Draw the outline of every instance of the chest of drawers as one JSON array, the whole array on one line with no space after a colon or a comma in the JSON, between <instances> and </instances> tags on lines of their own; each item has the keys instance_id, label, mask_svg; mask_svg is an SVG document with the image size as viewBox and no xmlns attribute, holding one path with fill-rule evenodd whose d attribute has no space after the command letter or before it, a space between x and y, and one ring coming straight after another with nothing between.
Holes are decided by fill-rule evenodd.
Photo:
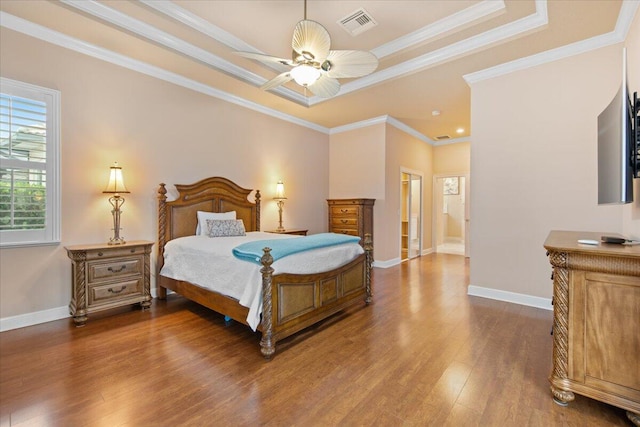
<instances>
[{"instance_id":1,"label":"chest of drawers","mask_svg":"<svg viewBox=\"0 0 640 427\"><path fill-rule=\"evenodd\" d=\"M67 254L72 261L72 298L69 306L70 312L77 326L81 326L86 323L89 313L121 306L138 303L144 310L151 305L150 284L150 255L153 242L147 241L133 241L120 245L111 245L103 244L70 246L66 248Z\"/></svg>"},{"instance_id":2,"label":"chest of drawers","mask_svg":"<svg viewBox=\"0 0 640 427\"><path fill-rule=\"evenodd\" d=\"M330 232L359 236L361 239L360 243L363 244L365 234L369 234L373 237L373 207L376 199L328 199L328 228Z\"/></svg>"}]
</instances>

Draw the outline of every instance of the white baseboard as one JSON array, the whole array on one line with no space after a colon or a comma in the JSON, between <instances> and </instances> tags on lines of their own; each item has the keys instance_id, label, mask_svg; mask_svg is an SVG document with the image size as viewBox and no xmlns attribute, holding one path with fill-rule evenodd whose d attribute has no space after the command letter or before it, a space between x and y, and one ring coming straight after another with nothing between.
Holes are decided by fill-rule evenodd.
<instances>
[{"instance_id":1,"label":"white baseboard","mask_svg":"<svg viewBox=\"0 0 640 427\"><path fill-rule=\"evenodd\" d=\"M538 297L501 290L470 285L469 284L467 295L476 296L491 299L544 309L547 310L553 310L551 299Z\"/></svg>"},{"instance_id":2,"label":"white baseboard","mask_svg":"<svg viewBox=\"0 0 640 427\"><path fill-rule=\"evenodd\" d=\"M51 309L14 316L2 318L0 318L0 332L2 332L52 321L70 317L68 306L64 306Z\"/></svg>"},{"instance_id":3,"label":"white baseboard","mask_svg":"<svg viewBox=\"0 0 640 427\"><path fill-rule=\"evenodd\" d=\"M388 268L397 265L401 263L401 259L399 258L395 258L393 259L382 261L374 261L372 264L373 267L380 268Z\"/></svg>"},{"instance_id":4,"label":"white baseboard","mask_svg":"<svg viewBox=\"0 0 640 427\"><path fill-rule=\"evenodd\" d=\"M68 306L64 306L51 309L14 316L4 318L0 318L0 332L31 326L39 324L71 317ZM153 299L157 298L157 292L155 287L151 289L151 295ZM167 294L171 294L174 292L167 289Z\"/></svg>"}]
</instances>

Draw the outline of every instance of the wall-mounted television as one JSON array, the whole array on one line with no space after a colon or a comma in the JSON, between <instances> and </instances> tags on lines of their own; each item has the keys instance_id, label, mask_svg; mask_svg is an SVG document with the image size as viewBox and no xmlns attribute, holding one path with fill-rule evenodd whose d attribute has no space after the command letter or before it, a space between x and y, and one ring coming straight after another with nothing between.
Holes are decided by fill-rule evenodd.
<instances>
[{"instance_id":1,"label":"wall-mounted television","mask_svg":"<svg viewBox=\"0 0 640 427\"><path fill-rule=\"evenodd\" d=\"M623 49L622 72L622 81L619 89L612 101L602 112L598 117L598 204L618 204L629 203L633 201L633 179L638 175L638 107L637 92L631 100L629 93L627 73L626 49Z\"/></svg>"}]
</instances>

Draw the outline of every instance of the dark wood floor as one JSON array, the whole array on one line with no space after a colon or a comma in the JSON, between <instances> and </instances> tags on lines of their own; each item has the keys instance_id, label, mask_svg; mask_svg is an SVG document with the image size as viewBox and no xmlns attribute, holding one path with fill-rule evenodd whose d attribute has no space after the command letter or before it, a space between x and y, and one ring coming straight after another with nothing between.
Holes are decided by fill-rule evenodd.
<instances>
[{"instance_id":1,"label":"dark wood floor","mask_svg":"<svg viewBox=\"0 0 640 427\"><path fill-rule=\"evenodd\" d=\"M174 295L166 301L154 301L150 312L124 308L112 313L92 316L84 328L75 328L69 318L0 334L0 426L10 426L294 426L374 425L385 426L629 426L624 411L580 396L565 409L552 402L547 379L551 366L551 312L467 295L468 263L463 257L442 254L425 256L392 268L374 270L374 305L354 308L279 344L274 360L267 362L259 355L259 335L236 323L226 327L222 316Z\"/></svg>"}]
</instances>

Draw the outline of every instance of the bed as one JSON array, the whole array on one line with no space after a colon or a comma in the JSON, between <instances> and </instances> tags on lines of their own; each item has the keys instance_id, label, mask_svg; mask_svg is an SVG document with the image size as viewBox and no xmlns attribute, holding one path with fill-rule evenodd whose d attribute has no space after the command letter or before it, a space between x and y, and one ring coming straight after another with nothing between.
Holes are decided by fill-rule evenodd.
<instances>
[{"instance_id":1,"label":"bed","mask_svg":"<svg viewBox=\"0 0 640 427\"><path fill-rule=\"evenodd\" d=\"M368 305L372 302L371 283L372 245L371 236L367 235L360 245L364 248L352 259L343 259L340 266L323 271L304 272L304 268L287 268L282 258L274 263L270 248L265 247L259 260L257 283L261 306L259 322L255 329L261 331L260 351L267 360L275 354L276 342L292 335L351 306L364 303ZM166 184L160 183L158 190L158 225L157 294L160 299L166 298L167 290L171 290L183 296L238 322L250 326L250 307L240 304L240 299L190 281L173 278L162 274L165 261L165 247L169 244L198 239L189 237L195 235L198 224L198 211L215 213L234 212L237 219L241 219L249 236L260 231L260 192L256 189L253 203L248 199L253 190L243 188L226 178L212 177L187 185L175 184L178 195L174 200L168 201ZM310 252L306 256L319 256L322 254ZM207 273L215 277L215 271ZM278 263L284 267L274 268ZM250 262L240 261L249 266ZM277 234L270 234L275 239Z\"/></svg>"}]
</instances>

